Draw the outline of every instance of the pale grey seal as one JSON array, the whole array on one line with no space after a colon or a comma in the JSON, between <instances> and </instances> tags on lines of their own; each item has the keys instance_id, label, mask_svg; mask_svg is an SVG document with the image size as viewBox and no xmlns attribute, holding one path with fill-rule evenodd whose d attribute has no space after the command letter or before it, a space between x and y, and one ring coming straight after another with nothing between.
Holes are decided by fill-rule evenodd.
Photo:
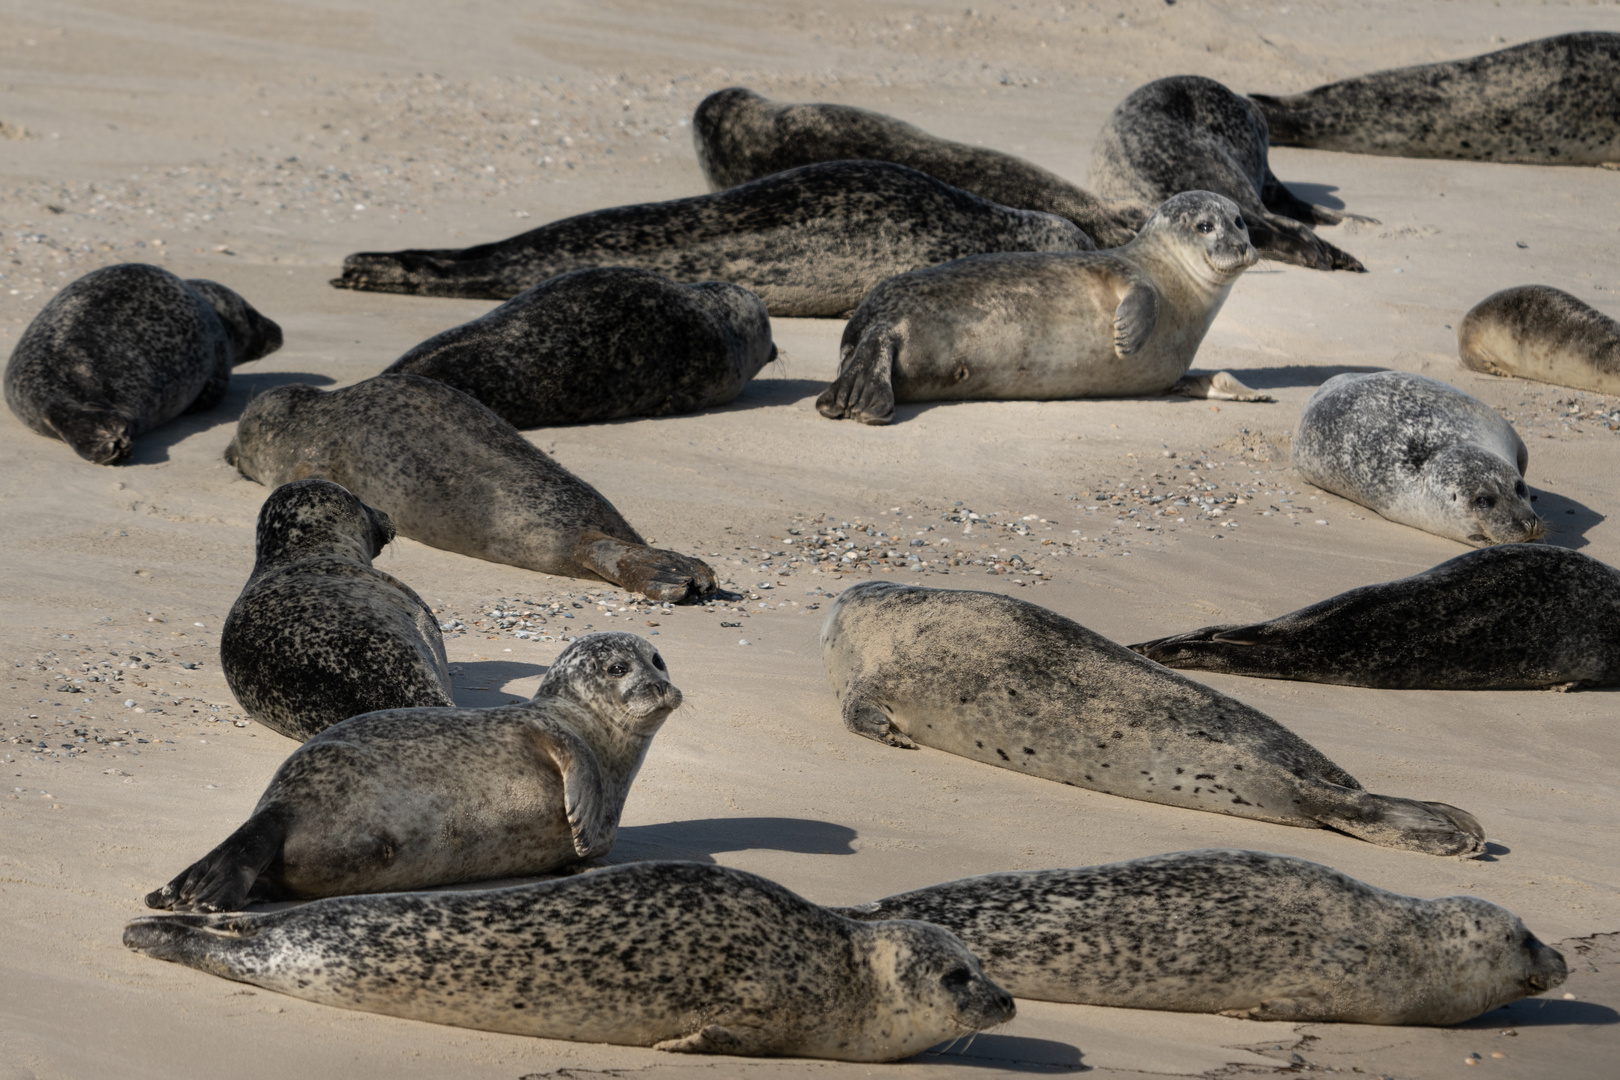
<instances>
[{"instance_id":1,"label":"pale grey seal","mask_svg":"<svg viewBox=\"0 0 1620 1080\"><path fill-rule=\"evenodd\" d=\"M1513 376L1611 395L1620 395L1620 324L1567 292L1545 285L1528 285L1497 291L1470 310L1457 328L1460 361L1470 369L1498 376Z\"/></svg>"}]
</instances>

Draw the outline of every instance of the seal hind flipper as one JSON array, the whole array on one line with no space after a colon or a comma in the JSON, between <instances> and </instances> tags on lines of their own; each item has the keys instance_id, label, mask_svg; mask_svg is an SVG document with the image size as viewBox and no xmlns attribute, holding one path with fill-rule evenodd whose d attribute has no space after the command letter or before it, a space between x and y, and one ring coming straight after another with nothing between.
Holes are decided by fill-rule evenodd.
<instances>
[{"instance_id":1,"label":"seal hind flipper","mask_svg":"<svg viewBox=\"0 0 1620 1080\"><path fill-rule=\"evenodd\" d=\"M1229 372L1223 370L1215 373L1185 374L1170 390L1171 394L1206 400L1261 402L1275 402L1276 398L1247 386Z\"/></svg>"},{"instance_id":2,"label":"seal hind flipper","mask_svg":"<svg viewBox=\"0 0 1620 1080\"><path fill-rule=\"evenodd\" d=\"M479 249L470 248L463 251L452 249L411 249L394 252L362 252L345 257L341 276L330 280L332 287L355 290L415 295L507 300L522 290L506 288L493 272L481 275L471 272L478 259L465 257Z\"/></svg>"},{"instance_id":3,"label":"seal hind flipper","mask_svg":"<svg viewBox=\"0 0 1620 1080\"><path fill-rule=\"evenodd\" d=\"M892 421L895 409L895 396L892 382L894 365L905 339L904 323L884 328L881 332L862 335L852 343L847 343L837 377L816 400L817 411L831 419L853 418L865 424L882 425Z\"/></svg>"},{"instance_id":4,"label":"seal hind flipper","mask_svg":"<svg viewBox=\"0 0 1620 1080\"><path fill-rule=\"evenodd\" d=\"M1366 272L1365 266L1353 256L1316 236L1306 225L1278 214L1257 215L1251 211L1246 214L1251 239L1263 258L1320 270L1345 270L1355 272Z\"/></svg>"},{"instance_id":5,"label":"seal hind flipper","mask_svg":"<svg viewBox=\"0 0 1620 1080\"><path fill-rule=\"evenodd\" d=\"M683 603L713 593L718 586L713 570L701 560L675 552L608 536L599 532L584 532L573 555L579 564L603 579L659 602Z\"/></svg>"},{"instance_id":6,"label":"seal hind flipper","mask_svg":"<svg viewBox=\"0 0 1620 1080\"><path fill-rule=\"evenodd\" d=\"M1132 282L1122 297L1114 315L1115 353L1122 358L1130 356L1141 348L1156 326L1158 311L1158 292L1146 281L1138 280Z\"/></svg>"},{"instance_id":7,"label":"seal hind flipper","mask_svg":"<svg viewBox=\"0 0 1620 1080\"><path fill-rule=\"evenodd\" d=\"M1439 855L1468 856L1482 852L1485 841L1484 829L1472 815L1449 804L1392 797L1359 790L1347 790L1325 782L1313 791L1301 791L1300 809L1325 827L1383 846Z\"/></svg>"},{"instance_id":8,"label":"seal hind flipper","mask_svg":"<svg viewBox=\"0 0 1620 1080\"><path fill-rule=\"evenodd\" d=\"M267 890L254 888L260 884L260 877L281 855L290 827L290 814L282 807L273 805L258 811L224 841L162 888L147 894L143 901L151 908L206 912L239 910L254 892L265 898L271 898Z\"/></svg>"}]
</instances>

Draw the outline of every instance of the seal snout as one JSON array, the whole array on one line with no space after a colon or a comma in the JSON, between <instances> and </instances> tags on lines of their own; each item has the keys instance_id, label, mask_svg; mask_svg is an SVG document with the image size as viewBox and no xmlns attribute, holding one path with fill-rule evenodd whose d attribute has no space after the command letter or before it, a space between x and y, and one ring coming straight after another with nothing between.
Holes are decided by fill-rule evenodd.
<instances>
[{"instance_id":1,"label":"seal snout","mask_svg":"<svg viewBox=\"0 0 1620 1080\"><path fill-rule=\"evenodd\" d=\"M1530 955L1532 970L1525 980L1524 986L1528 994L1540 994L1563 984L1568 974L1567 962L1559 951L1546 945L1532 935L1527 935L1526 947Z\"/></svg>"}]
</instances>

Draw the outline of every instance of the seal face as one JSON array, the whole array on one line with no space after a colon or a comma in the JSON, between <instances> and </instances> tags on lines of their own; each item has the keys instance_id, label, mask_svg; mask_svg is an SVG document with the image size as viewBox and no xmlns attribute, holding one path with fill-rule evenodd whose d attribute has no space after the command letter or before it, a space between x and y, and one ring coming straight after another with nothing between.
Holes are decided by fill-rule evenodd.
<instances>
[{"instance_id":1,"label":"seal face","mask_svg":"<svg viewBox=\"0 0 1620 1080\"><path fill-rule=\"evenodd\" d=\"M762 878L726 867L674 862L644 862L611 867L565 879L495 890L334 898L266 914L149 916L127 924L125 946L152 956L324 1004L433 1022L530 1036L654 1047L664 1051L741 1055L789 1055L859 1061L891 1061L1013 1018L1013 998L983 975L974 956L947 929L911 921L856 922L831 913Z\"/></svg>"},{"instance_id":2,"label":"seal face","mask_svg":"<svg viewBox=\"0 0 1620 1080\"><path fill-rule=\"evenodd\" d=\"M5 399L13 412L35 432L65 440L81 457L98 464L116 464L129 458L135 437L184 414L214 408L227 392L231 367L273 353L282 343L281 329L224 286L205 280L184 281L158 266L130 263L99 268L65 287L47 303L23 333L3 374Z\"/></svg>"},{"instance_id":3,"label":"seal face","mask_svg":"<svg viewBox=\"0 0 1620 1080\"><path fill-rule=\"evenodd\" d=\"M313 736L281 765L248 821L207 855L145 899L150 907L205 911L238 909L249 899L290 899L421 888L440 884L543 873L582 859L604 856L613 844L625 798L653 737L681 700L656 649L635 634L599 633L580 638L558 657L530 702L491 709L424 708L396 709L355 716Z\"/></svg>"},{"instance_id":4,"label":"seal face","mask_svg":"<svg viewBox=\"0 0 1620 1080\"><path fill-rule=\"evenodd\" d=\"M1465 368L1500 376L1513 376L1612 395L1620 395L1620 323L1566 292L1547 286L1530 284L1493 293L1469 311L1458 328L1459 355Z\"/></svg>"},{"instance_id":5,"label":"seal face","mask_svg":"<svg viewBox=\"0 0 1620 1080\"><path fill-rule=\"evenodd\" d=\"M1308 482L1370 508L1386 518L1474 546L1536 541L1546 528L1531 506L1523 477L1529 454L1521 438L1501 415L1480 400L1440 381L1403 371L1338 374L1323 384L1306 403L1292 447L1294 465Z\"/></svg>"},{"instance_id":6,"label":"seal face","mask_svg":"<svg viewBox=\"0 0 1620 1080\"><path fill-rule=\"evenodd\" d=\"M1250 95L1266 115L1273 143L1345 152L1408 157L1591 166L1620 160L1620 33L1580 32L1546 38L1463 60L1411 66L1344 80L1290 96Z\"/></svg>"},{"instance_id":7,"label":"seal face","mask_svg":"<svg viewBox=\"0 0 1620 1080\"><path fill-rule=\"evenodd\" d=\"M1425 900L1383 891L1314 862L1253 851L1207 850L1176 853L1101 866L988 874L926 888L839 911L854 918L924 920L954 931L980 958L986 973L1020 997L1078 1003L1231 1015L1262 1020L1448 1025L1558 986L1568 974L1562 954L1539 941L1512 912L1472 896Z\"/></svg>"},{"instance_id":8,"label":"seal face","mask_svg":"<svg viewBox=\"0 0 1620 1080\"><path fill-rule=\"evenodd\" d=\"M1320 239L1309 226L1339 224L1344 215L1307 203L1291 193L1269 170L1267 120L1256 105L1213 80L1196 76L1178 76L1150 82L1126 97L1106 121L1093 150L1090 183L1102 198L1155 205L1181 191L1206 190L1224 195L1242 207L1253 242L1263 257L1316 269L1365 271L1359 260Z\"/></svg>"},{"instance_id":9,"label":"seal face","mask_svg":"<svg viewBox=\"0 0 1620 1080\"><path fill-rule=\"evenodd\" d=\"M506 299L561 273L586 267L613 265L656 271L680 282L729 281L758 295L773 316L843 317L881 280L918 268L984 252L1089 250L1093 242L1070 222L1048 214L1004 207L903 166L873 161L843 161L804 166L709 195L600 210L555 222L501 242L460 249L351 254L334 286L370 291Z\"/></svg>"},{"instance_id":10,"label":"seal face","mask_svg":"<svg viewBox=\"0 0 1620 1080\"><path fill-rule=\"evenodd\" d=\"M371 564L395 535L387 515L368 507L340 486L325 480L307 479L280 486L267 499L259 515L255 563L252 574L225 621L221 637L221 664L232 692L256 721L300 742L351 716L383 709L453 705L444 646L436 617L412 589Z\"/></svg>"},{"instance_id":11,"label":"seal face","mask_svg":"<svg viewBox=\"0 0 1620 1080\"><path fill-rule=\"evenodd\" d=\"M1139 203L1108 203L1041 167L1010 154L943 139L890 116L846 105L775 103L748 89L733 87L711 93L695 109L692 128L699 162L713 190L727 188L792 168L820 162L861 159L890 162L916 169L965 191L1006 206L1055 214L1071 221L1102 247L1117 247L1132 239L1149 214Z\"/></svg>"},{"instance_id":12,"label":"seal face","mask_svg":"<svg viewBox=\"0 0 1620 1080\"><path fill-rule=\"evenodd\" d=\"M537 285L476 320L450 329L413 348L386 370L432 377L481 401L518 428L687 412L730 402L776 353L764 304L749 291L723 281L682 286L652 271L614 267L572 271Z\"/></svg>"},{"instance_id":13,"label":"seal face","mask_svg":"<svg viewBox=\"0 0 1620 1080\"><path fill-rule=\"evenodd\" d=\"M1125 797L1303 827L1328 827L1377 844L1435 854L1468 854L1482 850L1485 833L1473 817L1455 807L1367 793L1355 779L1282 725L1250 707L1168 670L1047 609L993 593L937 590L871 580L848 588L836 600L821 634L823 658L842 703L844 723L856 733L897 747L929 746L1003 768Z\"/></svg>"},{"instance_id":14,"label":"seal face","mask_svg":"<svg viewBox=\"0 0 1620 1080\"><path fill-rule=\"evenodd\" d=\"M603 495L556 463L480 402L436 380L413 374L386 374L330 393L301 383L279 387L253 398L224 456L245 476L273 486L308 477L331 479L387 514L401 534L431 546L546 573L606 580L658 600L683 601L715 590L714 573L701 560L648 546Z\"/></svg>"},{"instance_id":15,"label":"seal face","mask_svg":"<svg viewBox=\"0 0 1620 1080\"><path fill-rule=\"evenodd\" d=\"M871 292L844 329L839 375L816 402L823 416L880 424L892 421L895 403L947 399L1046 399L1164 393L1186 373L1204 336L1238 276L1256 261L1241 211L1232 201L1209 192L1186 192L1164 202L1134 240L1123 247L1102 252L1001 254L974 256L889 279Z\"/></svg>"}]
</instances>

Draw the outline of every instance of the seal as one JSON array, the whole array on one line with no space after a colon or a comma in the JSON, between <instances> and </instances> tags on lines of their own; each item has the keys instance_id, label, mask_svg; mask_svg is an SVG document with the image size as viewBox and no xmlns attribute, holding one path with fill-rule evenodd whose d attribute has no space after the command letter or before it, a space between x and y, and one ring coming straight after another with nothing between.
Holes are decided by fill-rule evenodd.
<instances>
[{"instance_id":1,"label":"seal","mask_svg":"<svg viewBox=\"0 0 1620 1080\"><path fill-rule=\"evenodd\" d=\"M1466 553L1414 576L1357 588L1263 623L1217 625L1130 646L1134 650L1168 667L1387 689L1473 690L1564 689L1620 685L1620 571L1576 551L1544 545L1507 544Z\"/></svg>"},{"instance_id":2,"label":"seal","mask_svg":"<svg viewBox=\"0 0 1620 1080\"><path fill-rule=\"evenodd\" d=\"M222 668L232 693L254 719L277 733L302 741L345 719L376 710L454 705L445 651L437 619L413 589L371 564L395 535L388 516L367 506L337 483L309 478L278 487L269 497L259 513L254 570L223 624L220 648Z\"/></svg>"},{"instance_id":3,"label":"seal","mask_svg":"<svg viewBox=\"0 0 1620 1080\"><path fill-rule=\"evenodd\" d=\"M1468 59L1404 67L1344 80L1290 96L1250 95L1266 115L1273 144L1377 155L1563 165L1593 165L1620 162L1620 113L1614 106L1620 95L1620 33L1580 32L1549 37Z\"/></svg>"},{"instance_id":4,"label":"seal","mask_svg":"<svg viewBox=\"0 0 1620 1080\"><path fill-rule=\"evenodd\" d=\"M687 412L730 402L776 353L765 305L749 291L723 281L683 285L653 271L612 267L577 270L545 281L473 321L446 331L411 349L386 370L432 377L477 399L518 428Z\"/></svg>"},{"instance_id":5,"label":"seal","mask_svg":"<svg viewBox=\"0 0 1620 1080\"><path fill-rule=\"evenodd\" d=\"M1304 740L1257 710L1152 662L1045 608L989 592L938 590L870 580L850 587L835 600L821 635L824 662L841 701L844 723L857 734L897 747L929 746L1003 768L1124 797L1308 828L1331 828L1379 845L1440 855L1472 854L1483 849L1484 831L1472 816L1452 806L1373 794Z\"/></svg>"},{"instance_id":6,"label":"seal","mask_svg":"<svg viewBox=\"0 0 1620 1080\"><path fill-rule=\"evenodd\" d=\"M711 93L698 105L691 124L699 161L712 190L736 186L780 171L820 162L861 159L890 162L916 169L966 191L1006 206L1055 214L1071 221L1102 247L1116 247L1132 240L1151 210L1135 202L1113 203L1102 200L1040 166L1009 154L940 138L902 120L860 108L830 104L775 103L746 88L732 87Z\"/></svg>"},{"instance_id":7,"label":"seal","mask_svg":"<svg viewBox=\"0 0 1620 1080\"><path fill-rule=\"evenodd\" d=\"M968 255L989 252L1090 250L1095 244L1072 223L1053 215L1001 206L902 165L868 161L843 161L804 166L709 195L600 210L557 221L500 242L459 249L350 254L334 287L422 295L506 299L568 270L608 265L654 270L680 282L729 281L758 294L772 316L841 317L854 310L868 291L886 277Z\"/></svg>"},{"instance_id":8,"label":"seal","mask_svg":"<svg viewBox=\"0 0 1620 1080\"><path fill-rule=\"evenodd\" d=\"M891 422L896 402L974 399L1051 399L1162 394L1179 384L1237 277L1257 260L1240 209L1230 200L1210 192L1185 192L1164 202L1135 238L1123 247L1100 252L977 255L887 280L870 293L844 329L839 374L815 404L824 416L880 424ZM1197 396L1270 401L1225 374L1219 390L1207 378Z\"/></svg>"},{"instance_id":9,"label":"seal","mask_svg":"<svg viewBox=\"0 0 1620 1080\"><path fill-rule=\"evenodd\" d=\"M1403 371L1340 374L1323 383L1306 403L1292 447L1293 464L1308 483L1366 506L1388 519L1475 546L1536 541L1546 528L1531 506L1523 476L1528 460L1528 449L1509 423L1489 405L1443 382Z\"/></svg>"},{"instance_id":10,"label":"seal","mask_svg":"<svg viewBox=\"0 0 1620 1080\"><path fill-rule=\"evenodd\" d=\"M1253 243L1265 258L1321 270L1365 271L1359 260L1322 240L1309 226L1338 224L1347 216L1300 200L1269 170L1267 122L1259 107L1215 81L1197 76L1177 76L1150 82L1127 96L1104 124L1091 157L1090 184L1103 199L1138 202L1153 206L1181 191L1210 190L1230 198L1243 209Z\"/></svg>"},{"instance_id":11,"label":"seal","mask_svg":"<svg viewBox=\"0 0 1620 1080\"><path fill-rule=\"evenodd\" d=\"M786 1055L872 1062L896 1060L1013 1018L1014 1000L982 974L978 962L954 935L941 927L910 921L857 922L832 913L760 877L723 866L675 862L641 862L605 868L575 877L495 890L340 897L268 913L146 916L125 926L124 945L151 956L323 1004L420 1020L530 1036L650 1047L673 1052L759 1056Z\"/></svg>"},{"instance_id":12,"label":"seal","mask_svg":"<svg viewBox=\"0 0 1620 1080\"><path fill-rule=\"evenodd\" d=\"M1517 377L1611 395L1620 395L1620 324L1568 293L1549 286L1529 285L1498 291L1468 311L1457 331L1460 358L1464 367L1492 375Z\"/></svg>"},{"instance_id":13,"label":"seal","mask_svg":"<svg viewBox=\"0 0 1620 1080\"><path fill-rule=\"evenodd\" d=\"M329 393L303 383L280 386L252 399L224 456L245 476L273 487L310 476L332 480L388 515L401 534L428 545L549 574L605 580L660 601L680 602L715 591L713 570L697 558L650 547L598 491L563 468L477 400L434 379L408 374L385 374Z\"/></svg>"},{"instance_id":14,"label":"seal","mask_svg":"<svg viewBox=\"0 0 1620 1080\"><path fill-rule=\"evenodd\" d=\"M1512 912L1473 896L1417 899L1367 885L1328 867L1296 858L1244 850L1201 850L1082 868L996 873L933 886L838 912L857 919L918 919L950 929L979 957L987 975L1019 997L1086 1004L1221 1014L1263 1020L1413 1025L1450 1025L1562 984L1568 972L1562 954L1539 941Z\"/></svg>"},{"instance_id":15,"label":"seal","mask_svg":"<svg viewBox=\"0 0 1620 1080\"><path fill-rule=\"evenodd\" d=\"M204 280L184 280L155 265L128 263L99 268L72 282L51 299L27 327L12 354L4 373L4 394L10 409L34 432L64 440L80 456L96 464L116 464L129 458L136 437L186 413L210 410L224 399L233 367L265 356L282 346L282 330L223 285Z\"/></svg>"},{"instance_id":16,"label":"seal","mask_svg":"<svg viewBox=\"0 0 1620 1080\"><path fill-rule=\"evenodd\" d=\"M627 633L598 633L579 638L559 655L529 702L488 709L428 708L396 709L354 716L311 737L281 765L247 821L200 860L144 899L149 907L202 911L237 910L248 900L283 900L414 889L450 883L537 874L606 854L614 842L624 802L654 735L682 700L656 650L643 639Z\"/></svg>"}]
</instances>

